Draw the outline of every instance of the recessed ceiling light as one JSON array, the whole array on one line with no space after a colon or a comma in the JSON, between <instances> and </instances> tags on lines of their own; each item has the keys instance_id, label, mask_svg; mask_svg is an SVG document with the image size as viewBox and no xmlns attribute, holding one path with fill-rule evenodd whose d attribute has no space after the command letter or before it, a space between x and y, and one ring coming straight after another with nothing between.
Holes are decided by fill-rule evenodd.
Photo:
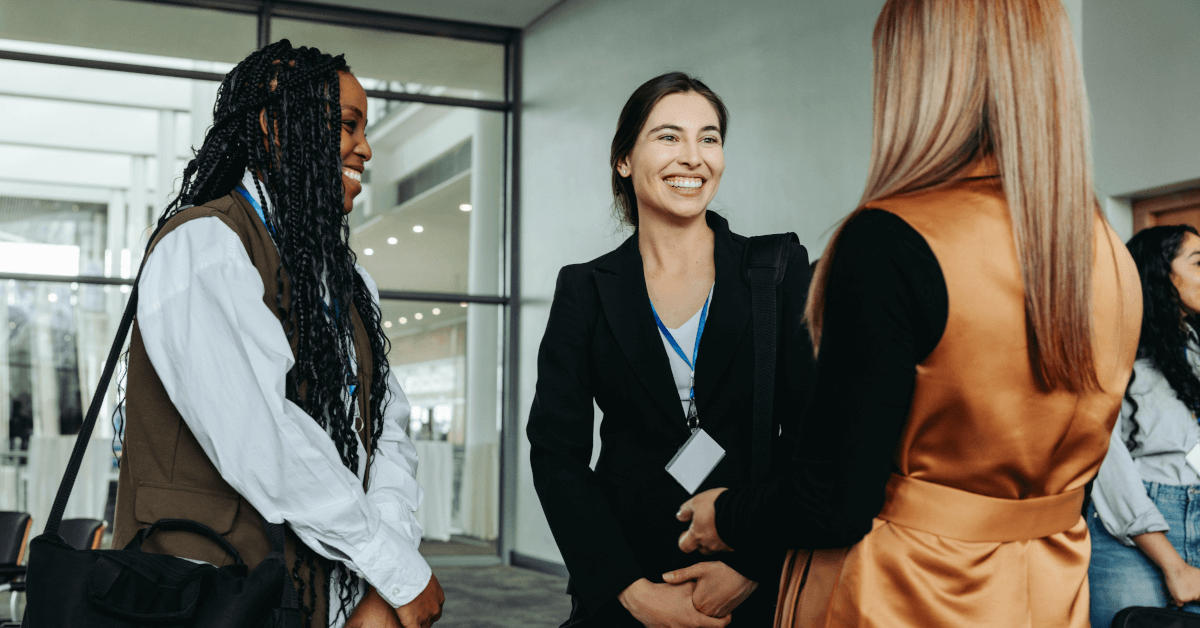
<instances>
[{"instance_id":1,"label":"recessed ceiling light","mask_svg":"<svg viewBox=\"0 0 1200 628\"><path fill-rule=\"evenodd\" d=\"M463 302L461 304L460 302L460 307L465 308L469 305L467 304L469 303Z\"/></svg>"},{"instance_id":2,"label":"recessed ceiling light","mask_svg":"<svg viewBox=\"0 0 1200 628\"><path fill-rule=\"evenodd\" d=\"M398 239L395 237L389 237L386 242L390 245L394 245L398 243Z\"/></svg>"},{"instance_id":3,"label":"recessed ceiling light","mask_svg":"<svg viewBox=\"0 0 1200 628\"><path fill-rule=\"evenodd\" d=\"M373 255L374 251L372 248L365 248L363 251L364 255L369 256Z\"/></svg>"},{"instance_id":4,"label":"recessed ceiling light","mask_svg":"<svg viewBox=\"0 0 1200 628\"><path fill-rule=\"evenodd\" d=\"M399 323L402 324L402 325L407 323L408 321L409 320L405 317L400 317L399 319Z\"/></svg>"},{"instance_id":5,"label":"recessed ceiling light","mask_svg":"<svg viewBox=\"0 0 1200 628\"><path fill-rule=\"evenodd\" d=\"M421 233L424 231L424 227L420 225L414 225L412 229L414 233Z\"/></svg>"},{"instance_id":6,"label":"recessed ceiling light","mask_svg":"<svg viewBox=\"0 0 1200 628\"><path fill-rule=\"evenodd\" d=\"M467 204L463 203L465 204L460 204L459 207L460 211L465 212L470 212L473 208L471 204Z\"/></svg>"},{"instance_id":7,"label":"recessed ceiling light","mask_svg":"<svg viewBox=\"0 0 1200 628\"><path fill-rule=\"evenodd\" d=\"M58 298L56 293L50 293L48 296L48 300L51 302L56 302Z\"/></svg>"},{"instance_id":8,"label":"recessed ceiling light","mask_svg":"<svg viewBox=\"0 0 1200 628\"><path fill-rule=\"evenodd\" d=\"M418 320L422 320L423 318L423 314L418 312L414 315L414 319Z\"/></svg>"},{"instance_id":9,"label":"recessed ceiling light","mask_svg":"<svg viewBox=\"0 0 1200 628\"><path fill-rule=\"evenodd\" d=\"M392 324L390 320L388 321L384 321L383 326L386 328L391 328L392 326Z\"/></svg>"},{"instance_id":10,"label":"recessed ceiling light","mask_svg":"<svg viewBox=\"0 0 1200 628\"><path fill-rule=\"evenodd\" d=\"M433 308L432 310L432 314L436 315L440 315L441 311L440 308Z\"/></svg>"}]
</instances>

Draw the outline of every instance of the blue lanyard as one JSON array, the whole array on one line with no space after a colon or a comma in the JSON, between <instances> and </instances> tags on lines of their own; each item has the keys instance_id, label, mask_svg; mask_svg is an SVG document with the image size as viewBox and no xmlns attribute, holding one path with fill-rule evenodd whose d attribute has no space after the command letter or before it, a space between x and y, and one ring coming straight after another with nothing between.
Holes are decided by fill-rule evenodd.
<instances>
[{"instance_id":1,"label":"blue lanyard","mask_svg":"<svg viewBox=\"0 0 1200 628\"><path fill-rule=\"evenodd\" d=\"M258 200L241 185L239 184L235 189L250 203L263 223L268 229L273 236L274 234L274 229L267 223L266 223L264 211Z\"/></svg>"},{"instance_id":2,"label":"blue lanyard","mask_svg":"<svg viewBox=\"0 0 1200 628\"><path fill-rule=\"evenodd\" d=\"M698 426L698 420L695 405L695 391L694 387L695 369L700 342L705 326L710 298L706 298L705 304L702 308L694 345L693 355L690 361L673 336L658 315L651 299L651 307L657 326L674 350L684 361L691 371L690 376L689 407L687 419L690 427L694 432Z\"/></svg>"},{"instance_id":3,"label":"blue lanyard","mask_svg":"<svg viewBox=\"0 0 1200 628\"><path fill-rule=\"evenodd\" d=\"M273 230L270 225L266 223L264 211L257 199L246 190L240 183L235 189L250 203L265 226L267 226L273 236ZM357 388L356 383L348 383L348 394L352 399ZM336 317L341 312L336 301L334 303L334 311L335 315L334 320L336 325L338 320ZM352 382L356 381L352 373L348 371L347 378ZM326 316L330 314L328 306L322 303Z\"/></svg>"}]
</instances>

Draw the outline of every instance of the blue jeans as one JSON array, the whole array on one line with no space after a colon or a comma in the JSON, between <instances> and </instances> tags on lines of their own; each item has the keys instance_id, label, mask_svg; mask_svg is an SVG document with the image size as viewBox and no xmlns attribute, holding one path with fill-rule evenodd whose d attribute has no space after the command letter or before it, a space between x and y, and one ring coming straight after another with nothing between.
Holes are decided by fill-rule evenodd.
<instances>
[{"instance_id":1,"label":"blue jeans","mask_svg":"<svg viewBox=\"0 0 1200 628\"><path fill-rule=\"evenodd\" d=\"M1092 628L1110 628L1113 618L1118 611L1129 606L1166 607L1169 600L1161 570L1138 549L1125 546L1106 531L1093 506L1089 505L1087 517L1092 546L1092 554L1088 572L1091 602L1090 613ZM1149 482L1144 482L1149 496L1163 516L1171 529L1165 535L1185 561L1191 566L1200 566L1200 486L1174 486ZM1200 603L1188 603L1183 610L1200 614Z\"/></svg>"}]
</instances>

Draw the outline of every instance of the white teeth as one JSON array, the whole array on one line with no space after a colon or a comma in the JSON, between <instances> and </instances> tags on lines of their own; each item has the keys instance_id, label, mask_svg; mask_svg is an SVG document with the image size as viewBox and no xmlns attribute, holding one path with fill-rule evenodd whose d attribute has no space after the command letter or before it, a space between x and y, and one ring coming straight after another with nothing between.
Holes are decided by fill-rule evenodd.
<instances>
[{"instance_id":1,"label":"white teeth","mask_svg":"<svg viewBox=\"0 0 1200 628\"><path fill-rule=\"evenodd\" d=\"M672 177L667 179L666 178L666 183L676 188L685 189L695 189L701 187L703 183L703 180L699 178L692 178Z\"/></svg>"},{"instance_id":2,"label":"white teeth","mask_svg":"<svg viewBox=\"0 0 1200 628\"><path fill-rule=\"evenodd\" d=\"M347 177L357 182L361 182L361 173L348 168L343 168L343 174Z\"/></svg>"}]
</instances>

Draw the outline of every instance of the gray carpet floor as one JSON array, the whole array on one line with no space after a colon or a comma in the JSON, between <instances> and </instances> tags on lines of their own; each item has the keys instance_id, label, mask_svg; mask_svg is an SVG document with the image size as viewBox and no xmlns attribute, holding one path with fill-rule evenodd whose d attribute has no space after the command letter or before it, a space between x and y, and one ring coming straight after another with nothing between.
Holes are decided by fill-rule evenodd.
<instances>
[{"instance_id":1,"label":"gray carpet floor","mask_svg":"<svg viewBox=\"0 0 1200 628\"><path fill-rule=\"evenodd\" d=\"M515 567L496 566L479 568L435 568L434 571L446 595L442 619L435 624L435 628L557 628L566 620L570 611L570 598L565 594L566 578Z\"/></svg>"},{"instance_id":2,"label":"gray carpet floor","mask_svg":"<svg viewBox=\"0 0 1200 628\"><path fill-rule=\"evenodd\" d=\"M433 569L446 595L442 619L435 624L435 628L557 628L567 619L570 609L570 598L564 593L567 579L517 567L495 566L491 567L441 567ZM8 617L8 593L0 593L0 617ZM18 612L24 609L21 602Z\"/></svg>"}]
</instances>

